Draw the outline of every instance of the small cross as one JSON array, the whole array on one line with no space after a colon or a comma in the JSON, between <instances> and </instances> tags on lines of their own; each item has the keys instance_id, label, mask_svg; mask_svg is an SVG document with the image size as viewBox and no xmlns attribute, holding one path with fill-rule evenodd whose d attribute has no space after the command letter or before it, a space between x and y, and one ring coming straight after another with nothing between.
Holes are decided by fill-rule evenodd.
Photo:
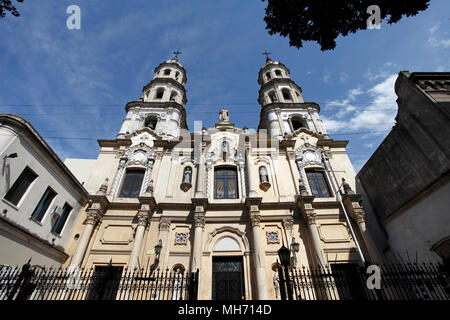
<instances>
[{"instance_id":1,"label":"small cross","mask_svg":"<svg viewBox=\"0 0 450 320\"><path fill-rule=\"evenodd\" d=\"M262 55L266 55L266 58L269 59L269 55L272 53L265 51L266 52L262 53Z\"/></svg>"},{"instance_id":2,"label":"small cross","mask_svg":"<svg viewBox=\"0 0 450 320\"><path fill-rule=\"evenodd\" d=\"M177 50L178 51L174 51L173 53L175 56L175 58L178 58L178 55L183 53L181 52Z\"/></svg>"}]
</instances>

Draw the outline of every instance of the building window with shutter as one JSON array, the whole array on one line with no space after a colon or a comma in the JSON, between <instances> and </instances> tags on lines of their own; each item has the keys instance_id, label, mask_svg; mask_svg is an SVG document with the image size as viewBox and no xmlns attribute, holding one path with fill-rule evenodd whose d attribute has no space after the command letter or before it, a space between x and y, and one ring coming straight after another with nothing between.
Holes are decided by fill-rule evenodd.
<instances>
[{"instance_id":1,"label":"building window with shutter","mask_svg":"<svg viewBox=\"0 0 450 320\"><path fill-rule=\"evenodd\" d=\"M38 176L30 169L26 167L5 195L4 199L15 205L17 205L31 184Z\"/></svg>"},{"instance_id":2,"label":"building window with shutter","mask_svg":"<svg viewBox=\"0 0 450 320\"><path fill-rule=\"evenodd\" d=\"M325 176L325 172L320 170L306 170L306 173L310 188L312 195L316 196L317 197L330 197L332 196Z\"/></svg>"}]
</instances>

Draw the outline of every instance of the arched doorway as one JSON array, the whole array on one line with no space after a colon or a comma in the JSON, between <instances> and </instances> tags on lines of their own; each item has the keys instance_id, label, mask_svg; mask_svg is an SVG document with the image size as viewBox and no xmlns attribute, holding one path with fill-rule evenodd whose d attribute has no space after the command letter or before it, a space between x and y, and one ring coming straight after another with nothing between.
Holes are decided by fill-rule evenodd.
<instances>
[{"instance_id":1,"label":"arched doorway","mask_svg":"<svg viewBox=\"0 0 450 320\"><path fill-rule=\"evenodd\" d=\"M230 237L224 236L216 244L213 250L215 254L212 258L212 300L245 300L245 290L244 267L242 255L232 255L233 251L240 252L240 247L237 241Z\"/></svg>"}]
</instances>

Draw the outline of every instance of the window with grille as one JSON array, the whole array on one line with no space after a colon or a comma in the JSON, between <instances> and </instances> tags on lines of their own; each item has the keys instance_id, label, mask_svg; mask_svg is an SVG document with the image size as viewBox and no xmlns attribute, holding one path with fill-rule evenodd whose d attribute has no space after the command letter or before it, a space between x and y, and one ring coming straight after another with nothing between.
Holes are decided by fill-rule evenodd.
<instances>
[{"instance_id":1,"label":"window with grille","mask_svg":"<svg viewBox=\"0 0 450 320\"><path fill-rule=\"evenodd\" d=\"M224 167L215 169L214 190L214 198L219 199L238 199L238 189L237 176L237 172L235 168L222 168Z\"/></svg>"},{"instance_id":2,"label":"window with grille","mask_svg":"<svg viewBox=\"0 0 450 320\"><path fill-rule=\"evenodd\" d=\"M331 193L328 184L326 180L324 171L316 170L307 170L306 173L312 195L319 197L331 197Z\"/></svg>"},{"instance_id":3,"label":"window with grille","mask_svg":"<svg viewBox=\"0 0 450 320\"><path fill-rule=\"evenodd\" d=\"M12 204L17 205L31 184L38 176L30 169L26 167L11 187L6 194L4 198Z\"/></svg>"}]
</instances>

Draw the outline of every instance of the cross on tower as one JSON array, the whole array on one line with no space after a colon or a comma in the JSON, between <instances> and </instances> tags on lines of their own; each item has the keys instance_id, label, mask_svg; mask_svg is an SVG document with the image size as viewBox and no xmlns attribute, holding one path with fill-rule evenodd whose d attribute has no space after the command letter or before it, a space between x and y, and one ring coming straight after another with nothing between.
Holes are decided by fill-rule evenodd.
<instances>
[{"instance_id":1,"label":"cross on tower","mask_svg":"<svg viewBox=\"0 0 450 320\"><path fill-rule=\"evenodd\" d=\"M269 56L271 53L266 51L263 53L262 54L262 55L266 55L266 58L267 60L270 59Z\"/></svg>"},{"instance_id":2,"label":"cross on tower","mask_svg":"<svg viewBox=\"0 0 450 320\"><path fill-rule=\"evenodd\" d=\"M173 54L174 54L176 59L178 59L178 55L183 53L181 52L177 50L178 51L174 51Z\"/></svg>"}]
</instances>

